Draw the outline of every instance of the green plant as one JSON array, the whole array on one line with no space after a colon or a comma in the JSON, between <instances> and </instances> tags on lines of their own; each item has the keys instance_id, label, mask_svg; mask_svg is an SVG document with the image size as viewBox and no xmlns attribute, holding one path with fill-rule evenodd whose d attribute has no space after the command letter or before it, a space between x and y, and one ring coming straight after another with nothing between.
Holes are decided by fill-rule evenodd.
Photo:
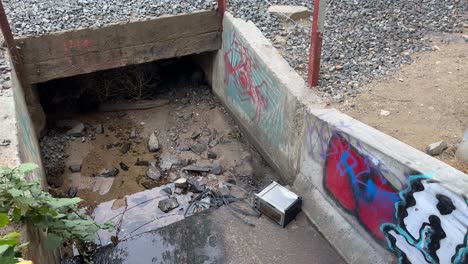
<instances>
[{"instance_id":1,"label":"green plant","mask_svg":"<svg viewBox=\"0 0 468 264\"><path fill-rule=\"evenodd\" d=\"M100 229L113 229L112 223L107 223L100 225L96 223L78 205L82 200L79 198L56 198L48 193L43 191L39 182L26 180L25 176L39 167L35 164L27 163L21 165L17 168L13 169L6 167L0 169L0 214L5 215L7 220L15 223L30 224L44 232L45 236L45 244L46 248L52 250L66 242L70 244L74 243L78 249L83 249L84 243L95 241L96 232ZM17 239L18 237L15 233L11 239ZM13 243L13 240L9 240L9 243Z\"/></svg>"}]
</instances>

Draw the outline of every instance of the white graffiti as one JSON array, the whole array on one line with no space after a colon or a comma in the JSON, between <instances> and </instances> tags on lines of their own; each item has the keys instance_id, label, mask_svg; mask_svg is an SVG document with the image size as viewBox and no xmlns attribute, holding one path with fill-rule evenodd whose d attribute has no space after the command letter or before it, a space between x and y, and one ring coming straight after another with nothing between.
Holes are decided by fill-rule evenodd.
<instances>
[{"instance_id":1,"label":"white graffiti","mask_svg":"<svg viewBox=\"0 0 468 264\"><path fill-rule=\"evenodd\" d=\"M468 206L466 200L450 191L437 182L426 178L416 177L409 181L408 188L400 193L402 200L397 205L396 217L398 224L384 224L381 229L386 236L390 248L398 254L400 259L400 263L466 263L468 251Z\"/></svg>"}]
</instances>

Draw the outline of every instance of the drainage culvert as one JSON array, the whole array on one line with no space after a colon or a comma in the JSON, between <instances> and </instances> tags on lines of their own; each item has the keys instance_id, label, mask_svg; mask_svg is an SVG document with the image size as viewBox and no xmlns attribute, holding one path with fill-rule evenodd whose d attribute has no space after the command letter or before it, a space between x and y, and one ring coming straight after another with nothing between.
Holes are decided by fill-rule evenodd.
<instances>
[{"instance_id":1,"label":"drainage culvert","mask_svg":"<svg viewBox=\"0 0 468 264\"><path fill-rule=\"evenodd\" d=\"M39 140L50 192L57 197L79 197L84 200L83 204L98 223L102 223L111 220L117 226L114 232L100 231L94 244L98 247L117 243L181 220L186 216L213 207L218 207L248 196L249 192L257 191L279 177L263 160L246 139L204 81L203 71L188 57L184 57L83 75L41 83L37 87L42 105L47 115L47 133ZM63 257L72 256L71 250L63 250ZM224 193L225 200L220 198L227 189L232 195Z\"/></svg>"}]
</instances>

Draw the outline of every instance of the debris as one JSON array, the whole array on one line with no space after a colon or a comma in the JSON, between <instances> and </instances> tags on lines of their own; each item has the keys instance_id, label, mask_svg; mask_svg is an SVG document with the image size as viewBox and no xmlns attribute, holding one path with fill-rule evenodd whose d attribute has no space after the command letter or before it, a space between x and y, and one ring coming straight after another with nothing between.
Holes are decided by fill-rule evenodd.
<instances>
[{"instance_id":1,"label":"debris","mask_svg":"<svg viewBox=\"0 0 468 264\"><path fill-rule=\"evenodd\" d=\"M217 154L211 150L208 150L207 157L210 159L215 159L217 158Z\"/></svg>"},{"instance_id":2,"label":"debris","mask_svg":"<svg viewBox=\"0 0 468 264\"><path fill-rule=\"evenodd\" d=\"M96 127L95 132L98 134L103 134L104 132L104 128L102 124L98 124Z\"/></svg>"},{"instance_id":3,"label":"debris","mask_svg":"<svg viewBox=\"0 0 468 264\"><path fill-rule=\"evenodd\" d=\"M140 160L138 157L137 160L135 164L135 166L149 166L149 162L144 160Z\"/></svg>"},{"instance_id":4,"label":"debris","mask_svg":"<svg viewBox=\"0 0 468 264\"><path fill-rule=\"evenodd\" d=\"M199 137L200 137L201 134L200 131L196 130L198 131L194 131L191 136L191 138L195 140L196 139Z\"/></svg>"},{"instance_id":5,"label":"debris","mask_svg":"<svg viewBox=\"0 0 468 264\"><path fill-rule=\"evenodd\" d=\"M136 128L134 127L133 127L130 133L130 134L129 138L132 139L136 138L137 136Z\"/></svg>"},{"instance_id":6,"label":"debris","mask_svg":"<svg viewBox=\"0 0 468 264\"><path fill-rule=\"evenodd\" d=\"M176 189L175 187L174 193L179 195L183 193L183 189L178 187Z\"/></svg>"},{"instance_id":7,"label":"debris","mask_svg":"<svg viewBox=\"0 0 468 264\"><path fill-rule=\"evenodd\" d=\"M159 186L159 182L153 180L150 180L146 181L140 184L146 189L149 190L154 188L158 186Z\"/></svg>"},{"instance_id":8,"label":"debris","mask_svg":"<svg viewBox=\"0 0 468 264\"><path fill-rule=\"evenodd\" d=\"M176 188L180 188L184 189L188 188L188 182L186 178L180 178L174 182Z\"/></svg>"},{"instance_id":9,"label":"debris","mask_svg":"<svg viewBox=\"0 0 468 264\"><path fill-rule=\"evenodd\" d=\"M128 171L129 167L123 162L120 162L119 165L122 170L127 171Z\"/></svg>"},{"instance_id":10,"label":"debris","mask_svg":"<svg viewBox=\"0 0 468 264\"><path fill-rule=\"evenodd\" d=\"M159 169L153 166L149 166L147 171L146 172L146 176L156 181L160 180L161 176L161 173Z\"/></svg>"},{"instance_id":11,"label":"debris","mask_svg":"<svg viewBox=\"0 0 468 264\"><path fill-rule=\"evenodd\" d=\"M390 115L390 111L385 110L381 110L380 113L381 116L389 116Z\"/></svg>"},{"instance_id":12,"label":"debris","mask_svg":"<svg viewBox=\"0 0 468 264\"><path fill-rule=\"evenodd\" d=\"M3 139L0 143L0 146L9 146L11 144L11 140L7 139Z\"/></svg>"},{"instance_id":13,"label":"debris","mask_svg":"<svg viewBox=\"0 0 468 264\"><path fill-rule=\"evenodd\" d=\"M81 170L81 165L71 165L70 164L69 169L72 173L80 172Z\"/></svg>"},{"instance_id":14,"label":"debris","mask_svg":"<svg viewBox=\"0 0 468 264\"><path fill-rule=\"evenodd\" d=\"M459 144L459 145L455 153L457 159L463 162L468 162L468 140L466 140Z\"/></svg>"},{"instance_id":15,"label":"debris","mask_svg":"<svg viewBox=\"0 0 468 264\"><path fill-rule=\"evenodd\" d=\"M161 189L161 193L164 193L168 195L172 195L172 189L170 187L166 187Z\"/></svg>"},{"instance_id":16,"label":"debris","mask_svg":"<svg viewBox=\"0 0 468 264\"><path fill-rule=\"evenodd\" d=\"M75 126L71 129L66 132L67 135L70 136L77 137L81 137L85 136L85 128L84 124L80 122L80 123Z\"/></svg>"},{"instance_id":17,"label":"debris","mask_svg":"<svg viewBox=\"0 0 468 264\"><path fill-rule=\"evenodd\" d=\"M160 147L159 144L158 137L157 139L156 133L152 132L148 141L148 148L150 152L154 152L158 151Z\"/></svg>"},{"instance_id":18,"label":"debris","mask_svg":"<svg viewBox=\"0 0 468 264\"><path fill-rule=\"evenodd\" d=\"M210 171L213 174L218 175L222 173L223 171L223 167L218 163L220 162L215 161L213 164L213 165Z\"/></svg>"},{"instance_id":19,"label":"debris","mask_svg":"<svg viewBox=\"0 0 468 264\"><path fill-rule=\"evenodd\" d=\"M97 175L97 176L104 177L115 177L119 172L120 171L116 168L112 167L109 168L106 168L101 171L102 172Z\"/></svg>"},{"instance_id":20,"label":"debris","mask_svg":"<svg viewBox=\"0 0 468 264\"><path fill-rule=\"evenodd\" d=\"M68 197L73 198L75 197L78 192L78 188L76 187L70 187L67 192L68 196Z\"/></svg>"},{"instance_id":21,"label":"debris","mask_svg":"<svg viewBox=\"0 0 468 264\"><path fill-rule=\"evenodd\" d=\"M124 143L120 149L120 151L122 154L126 154L130 149L131 145L131 143L127 142L128 143Z\"/></svg>"},{"instance_id":22,"label":"debris","mask_svg":"<svg viewBox=\"0 0 468 264\"><path fill-rule=\"evenodd\" d=\"M201 154L207 149L207 146L199 143L195 143L195 144L190 145L190 150L196 154L200 155Z\"/></svg>"},{"instance_id":23,"label":"debris","mask_svg":"<svg viewBox=\"0 0 468 264\"><path fill-rule=\"evenodd\" d=\"M166 213L178 207L179 205L177 199L174 197L159 201L158 206L158 208L162 211Z\"/></svg>"},{"instance_id":24,"label":"debris","mask_svg":"<svg viewBox=\"0 0 468 264\"><path fill-rule=\"evenodd\" d=\"M186 151L190 150L190 148L185 142L181 142L177 145L176 150L179 151Z\"/></svg>"},{"instance_id":25,"label":"debris","mask_svg":"<svg viewBox=\"0 0 468 264\"><path fill-rule=\"evenodd\" d=\"M191 178L189 181L190 185L190 190L195 193L199 193L204 191L205 189L205 185L203 184L195 178Z\"/></svg>"},{"instance_id":26,"label":"debris","mask_svg":"<svg viewBox=\"0 0 468 264\"><path fill-rule=\"evenodd\" d=\"M187 171L204 172L208 172L212 169L208 167L199 166L195 165L191 165L187 166L181 169Z\"/></svg>"},{"instance_id":27,"label":"debris","mask_svg":"<svg viewBox=\"0 0 468 264\"><path fill-rule=\"evenodd\" d=\"M308 19L312 14L312 13L308 8L304 6L284 5L273 5L268 8L268 12L276 16L280 19L285 20L290 19L296 21L303 19Z\"/></svg>"},{"instance_id":28,"label":"debris","mask_svg":"<svg viewBox=\"0 0 468 264\"><path fill-rule=\"evenodd\" d=\"M436 142L431 144L427 146L426 151L426 153L433 156L441 154L444 150L448 147L446 142L442 140L443 141Z\"/></svg>"},{"instance_id":29,"label":"debris","mask_svg":"<svg viewBox=\"0 0 468 264\"><path fill-rule=\"evenodd\" d=\"M160 168L164 171L166 171L171 169L173 165L180 165L181 163L180 158L179 160L178 156L166 153L165 153L161 156L160 163Z\"/></svg>"}]
</instances>

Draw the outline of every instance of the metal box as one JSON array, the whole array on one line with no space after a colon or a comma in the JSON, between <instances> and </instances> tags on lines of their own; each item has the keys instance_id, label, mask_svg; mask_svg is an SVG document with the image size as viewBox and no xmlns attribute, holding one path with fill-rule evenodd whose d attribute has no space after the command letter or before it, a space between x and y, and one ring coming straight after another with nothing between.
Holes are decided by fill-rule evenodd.
<instances>
[{"instance_id":1,"label":"metal box","mask_svg":"<svg viewBox=\"0 0 468 264\"><path fill-rule=\"evenodd\" d=\"M297 195L291 191L274 181L259 193L255 195L255 206L259 211L267 216L279 224L284 228L289 222L295 218L297 214L301 211L302 199Z\"/></svg>"}]
</instances>

